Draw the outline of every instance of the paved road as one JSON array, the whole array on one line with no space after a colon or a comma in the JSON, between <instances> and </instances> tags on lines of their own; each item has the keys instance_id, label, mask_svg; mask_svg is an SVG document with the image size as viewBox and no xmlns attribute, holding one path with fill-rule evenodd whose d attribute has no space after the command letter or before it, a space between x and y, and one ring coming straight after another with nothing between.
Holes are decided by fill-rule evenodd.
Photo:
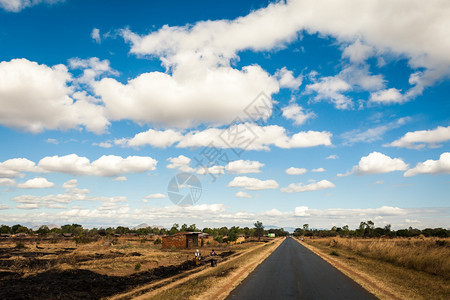
<instances>
[{"instance_id":1,"label":"paved road","mask_svg":"<svg viewBox=\"0 0 450 300\"><path fill-rule=\"evenodd\" d=\"M318 299L322 300L331 299L335 300L339 299L354 300L377 299L376 297L369 293L349 278L292 238L288 238L262 263L234 290L230 294L227 299L255 299L259 300L268 299L274 300L279 299Z\"/></svg>"}]
</instances>

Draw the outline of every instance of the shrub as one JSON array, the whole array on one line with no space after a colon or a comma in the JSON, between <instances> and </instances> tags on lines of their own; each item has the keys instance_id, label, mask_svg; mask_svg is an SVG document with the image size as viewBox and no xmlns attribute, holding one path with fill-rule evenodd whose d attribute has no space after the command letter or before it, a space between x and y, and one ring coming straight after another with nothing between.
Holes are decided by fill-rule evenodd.
<instances>
[{"instance_id":1,"label":"shrub","mask_svg":"<svg viewBox=\"0 0 450 300\"><path fill-rule=\"evenodd\" d=\"M24 243L22 242L17 242L15 248L19 249L23 249L26 248Z\"/></svg>"},{"instance_id":2,"label":"shrub","mask_svg":"<svg viewBox=\"0 0 450 300\"><path fill-rule=\"evenodd\" d=\"M339 256L339 253L333 250L333 251L330 252L330 255L337 256Z\"/></svg>"},{"instance_id":3,"label":"shrub","mask_svg":"<svg viewBox=\"0 0 450 300\"><path fill-rule=\"evenodd\" d=\"M134 271L139 271L141 268L141 263L137 262L139 263L136 263L134 269L136 270Z\"/></svg>"},{"instance_id":4,"label":"shrub","mask_svg":"<svg viewBox=\"0 0 450 300\"><path fill-rule=\"evenodd\" d=\"M154 242L155 245L161 244L161 242L162 242L160 238L157 238Z\"/></svg>"}]
</instances>

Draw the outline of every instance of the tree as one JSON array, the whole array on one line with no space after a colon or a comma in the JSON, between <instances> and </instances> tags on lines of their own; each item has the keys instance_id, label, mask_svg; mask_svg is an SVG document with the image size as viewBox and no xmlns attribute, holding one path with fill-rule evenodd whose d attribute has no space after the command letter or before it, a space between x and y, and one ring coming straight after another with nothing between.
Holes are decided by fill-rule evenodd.
<instances>
[{"instance_id":1,"label":"tree","mask_svg":"<svg viewBox=\"0 0 450 300\"><path fill-rule=\"evenodd\" d=\"M262 222L256 221L258 222L254 223L255 229L254 235L259 238L257 239L260 240L260 239L264 234L264 227Z\"/></svg>"},{"instance_id":2,"label":"tree","mask_svg":"<svg viewBox=\"0 0 450 300\"><path fill-rule=\"evenodd\" d=\"M303 226L303 230L306 232L309 231L309 224L304 224Z\"/></svg>"},{"instance_id":3,"label":"tree","mask_svg":"<svg viewBox=\"0 0 450 300\"><path fill-rule=\"evenodd\" d=\"M1 225L0 230L0 234L7 234L11 233L11 228L9 226L5 225Z\"/></svg>"},{"instance_id":4,"label":"tree","mask_svg":"<svg viewBox=\"0 0 450 300\"><path fill-rule=\"evenodd\" d=\"M47 235L50 231L47 225L42 225L42 227L41 225L37 231L38 234L41 235Z\"/></svg>"}]
</instances>

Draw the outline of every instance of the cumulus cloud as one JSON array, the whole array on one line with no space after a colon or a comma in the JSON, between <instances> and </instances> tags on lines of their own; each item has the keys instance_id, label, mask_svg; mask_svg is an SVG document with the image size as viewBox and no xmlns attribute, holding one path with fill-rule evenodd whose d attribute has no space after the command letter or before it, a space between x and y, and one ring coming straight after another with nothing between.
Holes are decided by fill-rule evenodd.
<instances>
[{"instance_id":1,"label":"cumulus cloud","mask_svg":"<svg viewBox=\"0 0 450 300\"><path fill-rule=\"evenodd\" d=\"M200 166L197 170L197 174L204 175L211 175L209 174L216 175L220 175L225 174L225 168L224 166L216 165L214 166L209 167L205 166Z\"/></svg>"},{"instance_id":2,"label":"cumulus cloud","mask_svg":"<svg viewBox=\"0 0 450 300\"><path fill-rule=\"evenodd\" d=\"M337 155L329 155L329 156L325 158L327 159L337 159L340 157Z\"/></svg>"},{"instance_id":3,"label":"cumulus cloud","mask_svg":"<svg viewBox=\"0 0 450 300\"><path fill-rule=\"evenodd\" d=\"M348 109L352 108L353 104L351 99L344 95L343 93L351 90L351 85L347 82L342 79L337 77L330 76L328 77L323 77L317 82L307 85L305 91L307 93L317 93L313 100L317 102L323 100L331 101L337 109Z\"/></svg>"},{"instance_id":4,"label":"cumulus cloud","mask_svg":"<svg viewBox=\"0 0 450 300\"><path fill-rule=\"evenodd\" d=\"M166 167L170 169L178 169L183 172L193 172L196 170L189 166L191 161L191 159L183 155L179 155L178 157L171 157L166 160L170 162Z\"/></svg>"},{"instance_id":5,"label":"cumulus cloud","mask_svg":"<svg viewBox=\"0 0 450 300\"><path fill-rule=\"evenodd\" d=\"M123 176L119 176L113 179L115 181L127 181L127 177Z\"/></svg>"},{"instance_id":6,"label":"cumulus cloud","mask_svg":"<svg viewBox=\"0 0 450 300\"><path fill-rule=\"evenodd\" d=\"M287 169L286 168L285 172L290 175L301 175L306 173L307 171L307 169L303 168L299 168L291 167Z\"/></svg>"},{"instance_id":7,"label":"cumulus cloud","mask_svg":"<svg viewBox=\"0 0 450 300\"><path fill-rule=\"evenodd\" d=\"M62 187L66 189L72 189L77 187L78 185L78 180L76 179L71 179L64 183Z\"/></svg>"},{"instance_id":8,"label":"cumulus cloud","mask_svg":"<svg viewBox=\"0 0 450 300\"><path fill-rule=\"evenodd\" d=\"M231 173L241 174L250 173L259 173L261 172L260 167L261 169L264 165L264 164L258 161L242 160L235 160L237 161L232 161L228 163L225 167L226 170Z\"/></svg>"},{"instance_id":9,"label":"cumulus cloud","mask_svg":"<svg viewBox=\"0 0 450 300\"><path fill-rule=\"evenodd\" d=\"M282 108L282 115L287 119L293 120L295 125L301 125L305 123L308 119L316 118L316 114L312 112L305 111L302 107L294 103Z\"/></svg>"},{"instance_id":10,"label":"cumulus cloud","mask_svg":"<svg viewBox=\"0 0 450 300\"><path fill-rule=\"evenodd\" d=\"M12 59L14 60L0 62L0 76L2 80L0 84L0 124L10 127L36 133L48 129L60 129L64 130L85 126L87 130L97 133L104 132L109 123L103 113L103 107L92 103L85 99L74 101L71 97L73 89L67 85L72 80L72 76L64 65L56 65L52 67L35 63L25 59Z\"/></svg>"},{"instance_id":11,"label":"cumulus cloud","mask_svg":"<svg viewBox=\"0 0 450 300\"><path fill-rule=\"evenodd\" d=\"M96 160L91 163L89 159L85 157L80 157L74 154L63 156L59 156L45 157L39 161L38 166L44 170L50 172L56 172L77 175L94 175L111 177L128 173L141 173L147 171L152 171L156 169L157 161L150 157L136 156L130 156L126 158L113 155L105 155Z\"/></svg>"},{"instance_id":12,"label":"cumulus cloud","mask_svg":"<svg viewBox=\"0 0 450 300\"><path fill-rule=\"evenodd\" d=\"M359 174L372 174L387 173L389 172L406 170L409 166L402 159L398 158L392 158L384 154L377 152L373 152L366 156L361 158L358 165L353 168Z\"/></svg>"},{"instance_id":13,"label":"cumulus cloud","mask_svg":"<svg viewBox=\"0 0 450 300\"><path fill-rule=\"evenodd\" d=\"M101 42L100 30L97 28L93 28L92 32L91 33L91 37L96 43L100 44Z\"/></svg>"},{"instance_id":14,"label":"cumulus cloud","mask_svg":"<svg viewBox=\"0 0 450 300\"><path fill-rule=\"evenodd\" d=\"M295 184L293 183L289 184L289 186L285 188L281 188L281 192L288 193L299 192L303 192L321 190L330 188L334 188L335 186L333 183L327 180L320 180L322 181L312 183L305 185L301 183Z\"/></svg>"},{"instance_id":15,"label":"cumulus cloud","mask_svg":"<svg viewBox=\"0 0 450 300\"><path fill-rule=\"evenodd\" d=\"M77 57L69 59L68 63L70 68L75 70L79 69L82 70L82 74L75 79L75 83L79 84L83 84L92 85L96 79L103 75L118 75L119 73L111 68L109 60L101 60L97 57L93 57L86 59L81 59ZM98 100L90 98L93 102L98 101Z\"/></svg>"},{"instance_id":16,"label":"cumulus cloud","mask_svg":"<svg viewBox=\"0 0 450 300\"><path fill-rule=\"evenodd\" d=\"M345 48L343 52L343 57L348 57L351 62L356 63L361 63L365 61L370 57L375 54L374 48L370 46L364 44L358 39L353 43Z\"/></svg>"},{"instance_id":17,"label":"cumulus cloud","mask_svg":"<svg viewBox=\"0 0 450 300\"><path fill-rule=\"evenodd\" d=\"M294 77L293 72L288 70L286 67L281 68L283 69L278 70L275 74L275 75L278 79L281 88L282 87L289 88L295 90L299 88L302 83L302 76L296 77Z\"/></svg>"},{"instance_id":18,"label":"cumulus cloud","mask_svg":"<svg viewBox=\"0 0 450 300\"><path fill-rule=\"evenodd\" d=\"M236 197L239 198L245 198L249 199L252 198L249 194L243 191L239 191L236 193Z\"/></svg>"},{"instance_id":19,"label":"cumulus cloud","mask_svg":"<svg viewBox=\"0 0 450 300\"><path fill-rule=\"evenodd\" d=\"M407 99L402 95L398 89L394 88L390 88L390 89L383 90L372 93L371 93L369 101L372 102L386 104L400 104L407 101Z\"/></svg>"},{"instance_id":20,"label":"cumulus cloud","mask_svg":"<svg viewBox=\"0 0 450 300\"><path fill-rule=\"evenodd\" d=\"M238 176L240 177L235 177L228 185L228 187L239 187L244 188L248 190L254 190L275 189L279 187L278 183L274 180L261 180L256 178L252 178L244 176Z\"/></svg>"},{"instance_id":21,"label":"cumulus cloud","mask_svg":"<svg viewBox=\"0 0 450 300\"><path fill-rule=\"evenodd\" d=\"M404 174L405 177L409 177L414 176L420 174L430 174L434 175L439 174L450 174L450 152L446 152L441 154L439 160L427 160L423 162L418 163L414 168L407 170Z\"/></svg>"},{"instance_id":22,"label":"cumulus cloud","mask_svg":"<svg viewBox=\"0 0 450 300\"><path fill-rule=\"evenodd\" d=\"M318 146L323 145L327 146L331 145L331 140L332 134L326 131L303 131L290 135L287 133L285 128L277 125L260 126L254 123L241 123L234 124L226 128L210 128L202 130L197 130L189 131L183 134L172 130L159 131L151 129L146 132L137 134L134 138L116 140L115 143L125 146L134 146L151 145L157 147L164 147L174 145L178 148L204 147L230 148L252 150L269 150L271 145L281 148L301 148Z\"/></svg>"},{"instance_id":23,"label":"cumulus cloud","mask_svg":"<svg viewBox=\"0 0 450 300\"><path fill-rule=\"evenodd\" d=\"M19 12L24 9L33 6L37 5L41 3L52 4L65 1L66 0L0 0L0 7L4 9L5 11L14 12Z\"/></svg>"},{"instance_id":24,"label":"cumulus cloud","mask_svg":"<svg viewBox=\"0 0 450 300\"><path fill-rule=\"evenodd\" d=\"M41 170L40 169L36 167L35 163L27 159L23 158L12 158L14 159L9 159L1 163L0 164L0 177L12 178L17 177L21 177L23 176L22 172L38 172Z\"/></svg>"},{"instance_id":25,"label":"cumulus cloud","mask_svg":"<svg viewBox=\"0 0 450 300\"><path fill-rule=\"evenodd\" d=\"M431 148L440 147L439 143L446 142L450 140L450 126L445 127L439 126L435 129L431 130L424 130L409 132L399 139L391 143L384 146L400 147L405 148L418 149L423 148L427 146Z\"/></svg>"},{"instance_id":26,"label":"cumulus cloud","mask_svg":"<svg viewBox=\"0 0 450 300\"><path fill-rule=\"evenodd\" d=\"M14 186L16 185L16 181L14 179L8 178L0 178L0 186Z\"/></svg>"},{"instance_id":27,"label":"cumulus cloud","mask_svg":"<svg viewBox=\"0 0 450 300\"><path fill-rule=\"evenodd\" d=\"M54 184L53 182L49 182L46 178L38 177L28 180L24 183L18 184L17 187L25 189L33 189L50 188L54 186Z\"/></svg>"}]
</instances>

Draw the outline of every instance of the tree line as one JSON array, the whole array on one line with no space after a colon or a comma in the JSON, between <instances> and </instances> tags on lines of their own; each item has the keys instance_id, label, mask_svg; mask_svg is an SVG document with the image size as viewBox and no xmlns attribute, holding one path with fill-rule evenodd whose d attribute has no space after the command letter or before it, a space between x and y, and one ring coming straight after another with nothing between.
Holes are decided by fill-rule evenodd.
<instances>
[{"instance_id":1,"label":"tree line","mask_svg":"<svg viewBox=\"0 0 450 300\"><path fill-rule=\"evenodd\" d=\"M295 229L294 236L311 236L328 237L336 236L359 237L415 237L421 235L428 237L439 237L441 238L450 237L450 230L442 228L426 228L422 230L410 227L406 229L392 230L390 224L386 225L383 227L376 227L373 221L361 221L358 228L351 230L348 225L340 227L333 226L331 229L310 229L309 224L305 224L301 227Z\"/></svg>"}]
</instances>

